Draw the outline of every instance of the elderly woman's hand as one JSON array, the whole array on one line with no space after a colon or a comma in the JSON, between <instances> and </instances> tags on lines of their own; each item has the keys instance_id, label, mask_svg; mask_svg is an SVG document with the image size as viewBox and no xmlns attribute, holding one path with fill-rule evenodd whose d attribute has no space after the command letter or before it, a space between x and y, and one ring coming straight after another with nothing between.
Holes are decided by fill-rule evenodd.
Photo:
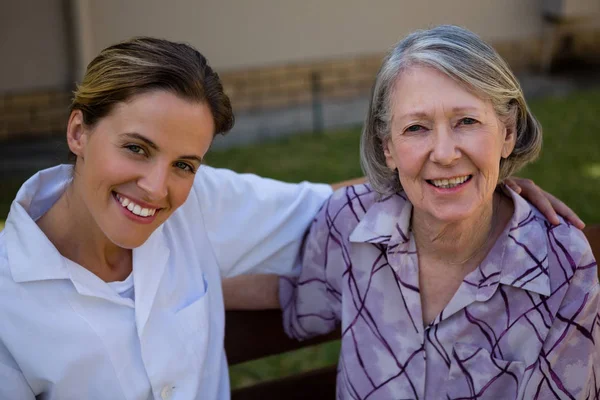
<instances>
[{"instance_id":1,"label":"elderly woman's hand","mask_svg":"<svg viewBox=\"0 0 600 400\"><path fill-rule=\"evenodd\" d=\"M533 204L544 214L549 221L555 225L560 224L557 213L581 230L585 227L585 223L563 202L551 194L545 191L535 184L532 180L523 178L513 177L505 180L505 184L513 190L529 200Z\"/></svg>"}]
</instances>

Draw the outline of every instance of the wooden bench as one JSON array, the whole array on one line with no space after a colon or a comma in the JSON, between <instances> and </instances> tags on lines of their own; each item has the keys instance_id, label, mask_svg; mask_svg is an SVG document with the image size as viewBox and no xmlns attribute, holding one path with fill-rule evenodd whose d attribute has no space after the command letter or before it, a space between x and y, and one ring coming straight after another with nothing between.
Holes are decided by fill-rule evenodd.
<instances>
[{"instance_id":1,"label":"wooden bench","mask_svg":"<svg viewBox=\"0 0 600 400\"><path fill-rule=\"evenodd\" d=\"M268 311L227 311L226 316L226 327L225 346L230 366L236 364L298 349L304 347L339 339L340 331L308 341L300 342L288 338L283 331L282 324L281 311L277 310ZM302 400L307 399L316 400L325 399L330 400L335 398L336 366L330 367L304 373L232 391L232 400L267 400L271 399ZM600 259L600 224L586 228L584 231L592 247L596 260Z\"/></svg>"}]
</instances>

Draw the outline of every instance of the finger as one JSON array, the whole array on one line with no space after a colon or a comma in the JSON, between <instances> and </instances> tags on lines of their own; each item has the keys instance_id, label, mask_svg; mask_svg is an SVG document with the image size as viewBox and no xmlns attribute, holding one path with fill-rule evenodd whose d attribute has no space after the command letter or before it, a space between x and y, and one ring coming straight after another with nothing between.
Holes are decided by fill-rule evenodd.
<instances>
[{"instance_id":1,"label":"finger","mask_svg":"<svg viewBox=\"0 0 600 400\"><path fill-rule=\"evenodd\" d=\"M526 198L539 209L541 213L554 225L558 225L560 221L556 212L549 199L549 195L540 189L533 181L521 178L519 182L522 187L522 196Z\"/></svg>"},{"instance_id":2,"label":"finger","mask_svg":"<svg viewBox=\"0 0 600 400\"><path fill-rule=\"evenodd\" d=\"M560 221L557 215L561 215L565 219L581 230L586 224L578 217L576 213L560 200L554 196L540 189L532 180L524 178L516 178L514 177L510 179L513 180L523 189L521 195L527 199L539 209L549 221L555 225L559 224Z\"/></svg>"},{"instance_id":3,"label":"finger","mask_svg":"<svg viewBox=\"0 0 600 400\"><path fill-rule=\"evenodd\" d=\"M506 179L508 180L505 180L505 184L518 194L520 194L522 190L521 186L520 186L514 181L510 179Z\"/></svg>"},{"instance_id":4,"label":"finger","mask_svg":"<svg viewBox=\"0 0 600 400\"><path fill-rule=\"evenodd\" d=\"M538 208L543 215L554 225L557 225L561 222L553 205L552 200L558 200L553 196L539 188L532 180L520 178L517 180L522 188L522 192L521 195L527 199Z\"/></svg>"},{"instance_id":5,"label":"finger","mask_svg":"<svg viewBox=\"0 0 600 400\"><path fill-rule=\"evenodd\" d=\"M550 200L546 197L542 196L536 196L530 199L530 200L541 213L554 225L560 224L560 221L553 205Z\"/></svg>"},{"instance_id":6,"label":"finger","mask_svg":"<svg viewBox=\"0 0 600 400\"><path fill-rule=\"evenodd\" d=\"M585 227L585 223L578 217L576 213L563 202L551 194L547 193L546 195L552 207L555 211L557 213L567 220L572 224L579 229L583 229Z\"/></svg>"}]
</instances>

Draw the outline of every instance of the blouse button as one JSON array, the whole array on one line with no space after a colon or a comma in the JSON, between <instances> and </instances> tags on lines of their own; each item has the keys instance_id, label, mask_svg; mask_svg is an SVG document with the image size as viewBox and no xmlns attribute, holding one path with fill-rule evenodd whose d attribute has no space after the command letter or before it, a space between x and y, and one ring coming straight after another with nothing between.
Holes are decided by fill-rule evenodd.
<instances>
[{"instance_id":1,"label":"blouse button","mask_svg":"<svg viewBox=\"0 0 600 400\"><path fill-rule=\"evenodd\" d=\"M165 386L161 391L161 399L164 400L169 400L172 398L173 392L173 388L175 387L169 386Z\"/></svg>"}]
</instances>

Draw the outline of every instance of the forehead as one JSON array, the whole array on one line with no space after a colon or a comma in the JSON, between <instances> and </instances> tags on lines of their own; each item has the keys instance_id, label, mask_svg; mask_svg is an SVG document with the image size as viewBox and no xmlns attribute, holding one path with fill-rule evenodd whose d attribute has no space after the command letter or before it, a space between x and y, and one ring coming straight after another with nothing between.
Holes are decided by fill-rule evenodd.
<instances>
[{"instance_id":1,"label":"forehead","mask_svg":"<svg viewBox=\"0 0 600 400\"><path fill-rule=\"evenodd\" d=\"M430 108L442 106L446 109L465 108L475 108L489 111L492 107L491 101L483 98L472 89L432 67L418 65L409 67L401 72L395 80L390 99L391 107L395 114L400 111L406 112L411 110L425 112Z\"/></svg>"},{"instance_id":2,"label":"forehead","mask_svg":"<svg viewBox=\"0 0 600 400\"><path fill-rule=\"evenodd\" d=\"M211 142L214 135L214 121L210 109L206 103L188 100L166 91L154 91L133 96L128 101L117 104L109 115L99 122L109 127L113 133L138 133L147 137L162 147L167 148L175 145L192 146L200 151L199 147L204 147L205 142Z\"/></svg>"}]
</instances>

